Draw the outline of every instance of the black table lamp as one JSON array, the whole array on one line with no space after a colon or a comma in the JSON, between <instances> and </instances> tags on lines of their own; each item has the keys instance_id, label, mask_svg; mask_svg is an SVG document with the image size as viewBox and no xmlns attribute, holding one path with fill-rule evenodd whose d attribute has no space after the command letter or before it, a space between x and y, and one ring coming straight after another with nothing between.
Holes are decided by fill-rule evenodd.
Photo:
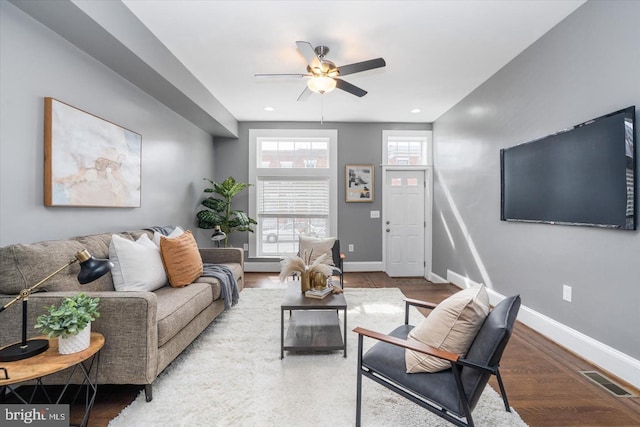
<instances>
[{"instance_id":1,"label":"black table lamp","mask_svg":"<svg viewBox=\"0 0 640 427\"><path fill-rule=\"evenodd\" d=\"M211 239L216 242L217 247L221 246L220 245L220 241L224 240L226 239L226 235L221 229L219 225L216 225L214 229L214 233L212 234Z\"/></svg>"},{"instance_id":2,"label":"black table lamp","mask_svg":"<svg viewBox=\"0 0 640 427\"><path fill-rule=\"evenodd\" d=\"M12 300L0 308L0 313L18 301L22 299L22 341L18 343L8 346L0 350L0 362L7 362L25 359L36 355L46 351L49 346L49 342L47 339L27 340L27 304L29 295L38 287L53 277L72 264L78 261L80 262L81 269L77 277L80 284L87 284L97 279L107 273L114 266L109 260L103 259L96 259L86 250L81 250L75 254L75 258L31 287L23 290Z\"/></svg>"}]
</instances>

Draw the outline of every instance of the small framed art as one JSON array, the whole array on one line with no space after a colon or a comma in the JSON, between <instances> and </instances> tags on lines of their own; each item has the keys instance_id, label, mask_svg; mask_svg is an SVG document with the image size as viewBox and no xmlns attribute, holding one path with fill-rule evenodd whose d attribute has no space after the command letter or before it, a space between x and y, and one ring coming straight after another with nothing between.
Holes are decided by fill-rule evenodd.
<instances>
[{"instance_id":1,"label":"small framed art","mask_svg":"<svg viewBox=\"0 0 640 427\"><path fill-rule=\"evenodd\" d=\"M374 202L374 172L373 165L351 164L347 164L345 167L345 202Z\"/></svg>"}]
</instances>

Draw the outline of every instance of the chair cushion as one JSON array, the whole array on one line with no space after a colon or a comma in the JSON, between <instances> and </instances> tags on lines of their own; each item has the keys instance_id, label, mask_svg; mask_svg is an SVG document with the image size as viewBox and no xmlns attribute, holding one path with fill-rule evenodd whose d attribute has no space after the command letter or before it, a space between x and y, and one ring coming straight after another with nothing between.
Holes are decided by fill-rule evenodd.
<instances>
[{"instance_id":1,"label":"chair cushion","mask_svg":"<svg viewBox=\"0 0 640 427\"><path fill-rule=\"evenodd\" d=\"M158 247L152 242L146 234L142 234L136 242L114 234L109 247L109 259L115 266L111 269L115 290L120 291L153 291L167 284L167 278Z\"/></svg>"},{"instance_id":2,"label":"chair cushion","mask_svg":"<svg viewBox=\"0 0 640 427\"><path fill-rule=\"evenodd\" d=\"M300 236L299 241L299 255L309 264L313 263L318 258L325 253L327 255L322 263L329 265L333 265L332 248L336 240L336 237L322 238Z\"/></svg>"},{"instance_id":3,"label":"chair cushion","mask_svg":"<svg viewBox=\"0 0 640 427\"><path fill-rule=\"evenodd\" d=\"M189 229L179 236L172 238L161 236L160 245L160 251L162 256L162 260L171 286L176 287L182 287L190 284L203 274L203 263L195 239Z\"/></svg>"},{"instance_id":4,"label":"chair cushion","mask_svg":"<svg viewBox=\"0 0 640 427\"><path fill-rule=\"evenodd\" d=\"M429 315L420 322L409 334L408 339L421 342L435 348L462 355L466 354L477 333L489 312L490 305L488 295L484 286L464 289L451 296L436 306ZM405 354L406 369L408 373L425 372L437 372L450 367L451 362L408 349Z\"/></svg>"},{"instance_id":5,"label":"chair cushion","mask_svg":"<svg viewBox=\"0 0 640 427\"><path fill-rule=\"evenodd\" d=\"M405 348L383 342L378 342L362 356L362 366L381 375L387 380L401 385L405 388L409 389L430 401L459 416L463 416L463 411L460 401L455 378L451 369L435 373L420 373L410 374L405 371ZM398 338L406 339L413 327L409 325L402 325L388 334Z\"/></svg>"}]
</instances>

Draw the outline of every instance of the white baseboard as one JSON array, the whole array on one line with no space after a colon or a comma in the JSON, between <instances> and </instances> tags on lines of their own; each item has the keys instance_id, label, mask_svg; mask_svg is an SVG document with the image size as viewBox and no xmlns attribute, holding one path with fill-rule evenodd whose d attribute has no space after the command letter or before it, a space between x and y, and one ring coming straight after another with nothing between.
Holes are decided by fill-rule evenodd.
<instances>
[{"instance_id":1,"label":"white baseboard","mask_svg":"<svg viewBox=\"0 0 640 427\"><path fill-rule=\"evenodd\" d=\"M427 279L433 283L447 283L448 281L435 273L431 272L428 275Z\"/></svg>"},{"instance_id":2,"label":"white baseboard","mask_svg":"<svg viewBox=\"0 0 640 427\"><path fill-rule=\"evenodd\" d=\"M627 355L578 331L556 321L522 304L518 316L518 320L553 341L606 371L628 383L636 388L640 388L640 361ZM447 270L447 281L463 289L478 284L466 277L451 271ZM495 305L506 297L505 296L487 287L491 304Z\"/></svg>"},{"instance_id":3,"label":"white baseboard","mask_svg":"<svg viewBox=\"0 0 640 427\"><path fill-rule=\"evenodd\" d=\"M344 262L344 272L379 272L383 271L383 266L382 262Z\"/></svg>"},{"instance_id":4,"label":"white baseboard","mask_svg":"<svg viewBox=\"0 0 640 427\"><path fill-rule=\"evenodd\" d=\"M372 272L383 271L382 262L344 262L344 272ZM245 261L244 266L244 271L249 272L280 272L280 263L273 261L259 261L255 262L249 261Z\"/></svg>"}]
</instances>

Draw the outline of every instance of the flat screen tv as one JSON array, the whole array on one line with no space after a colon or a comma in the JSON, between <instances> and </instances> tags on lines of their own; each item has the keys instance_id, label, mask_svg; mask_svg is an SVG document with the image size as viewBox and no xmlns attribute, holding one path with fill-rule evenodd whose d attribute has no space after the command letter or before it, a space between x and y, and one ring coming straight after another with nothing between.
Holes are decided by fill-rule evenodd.
<instances>
[{"instance_id":1,"label":"flat screen tv","mask_svg":"<svg viewBox=\"0 0 640 427\"><path fill-rule=\"evenodd\" d=\"M635 173L636 169L635 152L635 106L627 108L583 123L566 130L529 142L501 150L501 220L555 224L590 226L629 230L636 230L635 209Z\"/></svg>"}]
</instances>

